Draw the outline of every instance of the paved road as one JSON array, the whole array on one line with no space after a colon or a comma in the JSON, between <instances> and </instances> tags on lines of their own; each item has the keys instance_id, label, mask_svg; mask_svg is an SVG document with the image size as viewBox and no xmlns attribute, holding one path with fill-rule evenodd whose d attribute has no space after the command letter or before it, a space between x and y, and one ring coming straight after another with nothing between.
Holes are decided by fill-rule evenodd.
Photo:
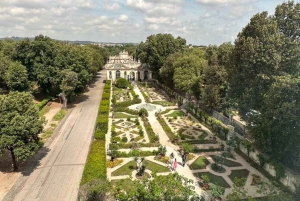
<instances>
[{"instance_id":1,"label":"paved road","mask_svg":"<svg viewBox=\"0 0 300 201\"><path fill-rule=\"evenodd\" d=\"M102 94L103 86L104 88L103 80L106 79L106 71L102 69L100 78L96 81L87 93L79 99L77 104L69 111L69 115L65 118L64 122L55 132L53 139L47 143L43 149L36 155L32 163L29 165L27 170L21 173L23 174L9 192L4 199L4 201L10 201L14 200L19 201L34 201L38 200L45 201L76 201L79 185L93 134L98 109Z\"/></svg>"}]
</instances>

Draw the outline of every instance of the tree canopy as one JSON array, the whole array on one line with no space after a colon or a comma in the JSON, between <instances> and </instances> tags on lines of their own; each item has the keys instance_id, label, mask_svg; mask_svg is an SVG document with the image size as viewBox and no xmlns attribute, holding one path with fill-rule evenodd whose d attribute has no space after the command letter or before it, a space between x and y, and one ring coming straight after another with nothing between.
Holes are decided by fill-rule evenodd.
<instances>
[{"instance_id":1,"label":"tree canopy","mask_svg":"<svg viewBox=\"0 0 300 201\"><path fill-rule=\"evenodd\" d=\"M12 158L14 170L18 169L17 168L16 160L25 160L37 150L39 146L39 139L38 134L42 131L44 120L39 117L38 108L33 102L33 97L29 93L23 92L11 92L7 95L0 95L0 150L2 154L5 148L10 151Z\"/></svg>"}]
</instances>

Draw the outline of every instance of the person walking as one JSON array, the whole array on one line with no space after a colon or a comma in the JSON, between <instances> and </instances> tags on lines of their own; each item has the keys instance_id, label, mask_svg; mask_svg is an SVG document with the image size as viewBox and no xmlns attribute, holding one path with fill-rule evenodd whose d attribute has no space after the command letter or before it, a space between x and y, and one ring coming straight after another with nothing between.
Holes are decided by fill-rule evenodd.
<instances>
[{"instance_id":1,"label":"person walking","mask_svg":"<svg viewBox=\"0 0 300 201\"><path fill-rule=\"evenodd\" d=\"M173 169L174 155L172 152L170 155L170 159L169 164L170 162L171 169Z\"/></svg>"},{"instance_id":2,"label":"person walking","mask_svg":"<svg viewBox=\"0 0 300 201\"><path fill-rule=\"evenodd\" d=\"M177 162L176 157L173 165L173 170L176 171L177 166Z\"/></svg>"},{"instance_id":3,"label":"person walking","mask_svg":"<svg viewBox=\"0 0 300 201\"><path fill-rule=\"evenodd\" d=\"M182 165L184 168L186 161L186 156L185 152L182 156Z\"/></svg>"}]
</instances>

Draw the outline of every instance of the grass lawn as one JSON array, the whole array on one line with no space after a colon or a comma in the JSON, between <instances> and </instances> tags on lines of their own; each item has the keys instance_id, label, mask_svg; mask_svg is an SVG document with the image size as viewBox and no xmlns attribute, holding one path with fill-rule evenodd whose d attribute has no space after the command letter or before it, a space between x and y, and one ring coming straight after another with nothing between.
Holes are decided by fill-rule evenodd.
<instances>
[{"instance_id":1,"label":"grass lawn","mask_svg":"<svg viewBox=\"0 0 300 201\"><path fill-rule=\"evenodd\" d=\"M234 178L238 178L239 179L244 178L248 179L247 178L249 174L249 171L246 169L242 169L240 170L232 170L230 176L229 174L229 178L234 182Z\"/></svg>"},{"instance_id":2,"label":"grass lawn","mask_svg":"<svg viewBox=\"0 0 300 201\"><path fill-rule=\"evenodd\" d=\"M55 126L53 126L49 128L43 133L41 137L42 139L46 139L52 136L53 133L55 129L56 124Z\"/></svg>"},{"instance_id":3,"label":"grass lawn","mask_svg":"<svg viewBox=\"0 0 300 201\"><path fill-rule=\"evenodd\" d=\"M229 167L236 167L241 166L241 164L230 160L224 159L222 157L214 155L210 155L210 156L215 162L219 160L220 162L221 163L226 166Z\"/></svg>"},{"instance_id":4,"label":"grass lawn","mask_svg":"<svg viewBox=\"0 0 300 201\"><path fill-rule=\"evenodd\" d=\"M174 111L170 114L166 115L166 117L174 117L183 116L184 114L184 112L180 110L175 110L177 111Z\"/></svg>"},{"instance_id":5,"label":"grass lawn","mask_svg":"<svg viewBox=\"0 0 300 201\"><path fill-rule=\"evenodd\" d=\"M60 110L53 118L54 121L58 121L62 120L65 115L66 115L67 111L68 110Z\"/></svg>"},{"instance_id":6,"label":"grass lawn","mask_svg":"<svg viewBox=\"0 0 300 201\"><path fill-rule=\"evenodd\" d=\"M153 172L159 173L162 172L170 172L169 168L166 167L150 161L146 160L142 163L146 166L146 169L148 169L152 171Z\"/></svg>"},{"instance_id":7,"label":"grass lawn","mask_svg":"<svg viewBox=\"0 0 300 201\"><path fill-rule=\"evenodd\" d=\"M217 176L208 172L201 172L197 173L194 173L195 176L199 178L201 178L202 175L207 175L209 177L210 181L210 183L212 183L219 186L226 188L230 188L231 186L227 183L223 177L219 176Z\"/></svg>"},{"instance_id":8,"label":"grass lawn","mask_svg":"<svg viewBox=\"0 0 300 201\"><path fill-rule=\"evenodd\" d=\"M209 162L206 158L205 156L201 156L199 157L190 165L190 169L194 170L199 169L205 169L206 167L209 163Z\"/></svg>"},{"instance_id":9,"label":"grass lawn","mask_svg":"<svg viewBox=\"0 0 300 201\"><path fill-rule=\"evenodd\" d=\"M39 112L39 116L41 117L45 115L50 109L50 106L47 106L47 105L43 107Z\"/></svg>"},{"instance_id":10,"label":"grass lawn","mask_svg":"<svg viewBox=\"0 0 300 201\"><path fill-rule=\"evenodd\" d=\"M136 162L134 161L130 161L113 172L110 174L113 176L127 175L131 175L132 171L136 169Z\"/></svg>"},{"instance_id":11,"label":"grass lawn","mask_svg":"<svg viewBox=\"0 0 300 201\"><path fill-rule=\"evenodd\" d=\"M132 190L136 190L136 186L138 185L135 185L135 182L129 179L122 179L120 180L112 180L111 183L113 186L119 187L118 188L123 190L127 192L129 191L132 192Z\"/></svg>"},{"instance_id":12,"label":"grass lawn","mask_svg":"<svg viewBox=\"0 0 300 201\"><path fill-rule=\"evenodd\" d=\"M135 118L138 116L135 116L127 114L121 112L118 112L114 113L114 118L118 119L121 118Z\"/></svg>"}]
</instances>

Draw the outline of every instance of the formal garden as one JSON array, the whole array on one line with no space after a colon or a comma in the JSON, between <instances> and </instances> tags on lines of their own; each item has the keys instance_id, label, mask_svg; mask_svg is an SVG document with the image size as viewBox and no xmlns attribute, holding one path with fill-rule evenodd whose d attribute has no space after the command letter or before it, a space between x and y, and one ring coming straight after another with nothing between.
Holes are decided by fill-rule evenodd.
<instances>
[{"instance_id":1,"label":"formal garden","mask_svg":"<svg viewBox=\"0 0 300 201\"><path fill-rule=\"evenodd\" d=\"M151 82L145 82L134 85L125 82L120 86L118 82L110 84L107 83L99 111L99 116L95 136L97 140L92 144L102 143L105 139L106 149L106 159L101 156L106 162L106 176L111 183L116 197L122 195L119 200L126 200L130 194L139 191L138 187L130 185L137 185L139 181L149 182L153 179L163 180L165 176L170 179L169 175L177 175L193 181L190 185L198 195L205 197L210 196L220 199L230 198L238 192L242 192L255 197L261 197L266 196L260 188L272 177L249 164L249 155L241 154L240 148L251 150L249 142L233 136L230 140L224 141L229 133L229 129L217 120L213 119L200 110L196 116L190 107L181 107L164 92ZM155 97L159 97L160 103L165 101L172 103L169 105L155 104ZM149 104L159 106L148 111L145 106ZM174 158L177 159L178 167L174 167ZM183 154L187 158L182 161ZM89 158L86 166L89 166ZM102 174L97 171L98 176ZM105 116L109 118L100 118Z\"/></svg>"},{"instance_id":2,"label":"formal garden","mask_svg":"<svg viewBox=\"0 0 300 201\"><path fill-rule=\"evenodd\" d=\"M167 175L173 172L170 155L170 150L175 151L180 167L177 172L183 176L188 176L194 180L196 187L217 197L225 197L232 192L232 189L237 183L240 188L251 189L251 191L257 191L260 187L258 185L267 180L262 174L253 168L241 157L234 152L234 147L228 145L221 139L217 136L223 136L226 130L221 128L217 129L212 123L205 126L205 121L201 123L195 118L185 109L178 108L173 102L171 106L167 106L155 111L154 115L150 112L144 109L136 110L128 108L132 105L138 105L142 102L142 98L147 102L155 105L155 101L171 101L167 94L155 88L157 85L150 83L138 83L139 87L129 85L122 89L113 84L112 91L109 123L107 140L107 177L112 181L114 186L118 188L122 185L130 185L133 180L141 180L155 177L155 175ZM157 132L157 127L148 120L153 118L160 124L169 141L176 149L171 149L170 144L164 144ZM181 156L183 153L187 155L187 169L180 166ZM255 196L261 196L257 192ZM138 95L142 94L143 98ZM149 96L148 101L145 99ZM218 129L219 133L215 133Z\"/></svg>"}]
</instances>

